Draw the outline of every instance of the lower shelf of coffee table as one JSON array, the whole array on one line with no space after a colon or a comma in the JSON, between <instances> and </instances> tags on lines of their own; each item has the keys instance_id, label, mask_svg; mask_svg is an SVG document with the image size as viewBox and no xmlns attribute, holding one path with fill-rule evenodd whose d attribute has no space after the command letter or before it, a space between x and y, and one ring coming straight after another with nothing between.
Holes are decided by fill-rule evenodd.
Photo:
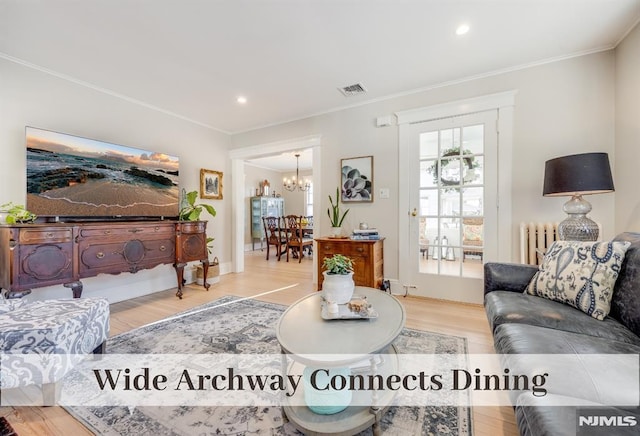
<instances>
[{"instance_id":1,"label":"lower shelf of coffee table","mask_svg":"<svg viewBox=\"0 0 640 436\"><path fill-rule=\"evenodd\" d=\"M338 413L327 415L314 413L309 407L299 405L304 403L304 387L302 382L293 396L284 400L283 410L286 417L295 428L307 435L321 435L344 436L352 435L371 427L379 421L387 410L395 395L394 392L381 392L376 400L377 414L372 407L364 405L353 405ZM395 347L391 345L380 354L385 357L384 362L379 368L379 372L384 374L397 373L399 367L399 363ZM370 402L371 392L353 392L352 404L366 404ZM296 374L301 373L304 367L301 363L293 361L290 368L290 373ZM317 365L324 368L323 364Z\"/></svg>"}]
</instances>

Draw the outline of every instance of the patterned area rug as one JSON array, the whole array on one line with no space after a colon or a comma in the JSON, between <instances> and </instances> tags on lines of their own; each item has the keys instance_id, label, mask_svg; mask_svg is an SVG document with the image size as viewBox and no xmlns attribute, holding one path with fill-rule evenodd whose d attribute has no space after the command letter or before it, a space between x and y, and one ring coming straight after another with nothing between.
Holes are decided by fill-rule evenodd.
<instances>
[{"instance_id":1,"label":"patterned area rug","mask_svg":"<svg viewBox=\"0 0 640 436\"><path fill-rule=\"evenodd\" d=\"M252 353L278 354L280 350L275 334L275 325L286 307L258 301L224 297L218 300L164 320L121 334L110 339L107 346L108 353L126 354L159 353ZM132 409L115 407L65 407L69 412L97 435L301 435L290 423L283 423L280 407L139 407ZM471 416L469 407L390 407L380 424L384 435L471 435ZM443 354L448 353L463 354L467 352L466 339L416 330L405 329L395 343L399 353ZM360 435L371 434L370 429ZM233 304L224 304L236 300Z\"/></svg>"}]
</instances>

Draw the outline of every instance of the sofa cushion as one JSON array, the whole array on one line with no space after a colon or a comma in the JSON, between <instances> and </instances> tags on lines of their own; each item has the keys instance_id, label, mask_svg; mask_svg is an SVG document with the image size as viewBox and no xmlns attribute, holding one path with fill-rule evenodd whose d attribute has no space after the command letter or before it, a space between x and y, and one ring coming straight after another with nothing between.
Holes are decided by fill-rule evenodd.
<instances>
[{"instance_id":1,"label":"sofa cushion","mask_svg":"<svg viewBox=\"0 0 640 436\"><path fill-rule=\"evenodd\" d=\"M615 286L611 306L610 316L616 319L636 334L640 336L640 233L628 233L619 234L614 240L627 241L631 243L625 255L620 274Z\"/></svg>"},{"instance_id":2,"label":"sofa cushion","mask_svg":"<svg viewBox=\"0 0 640 436\"><path fill-rule=\"evenodd\" d=\"M549 248L538 271L527 288L529 294L568 304L581 310L596 319L603 320L610 311L610 305L615 283L627 250L631 243L620 241L598 242L568 241L555 241Z\"/></svg>"},{"instance_id":3,"label":"sofa cushion","mask_svg":"<svg viewBox=\"0 0 640 436\"><path fill-rule=\"evenodd\" d=\"M640 423L640 409L625 410L609 406L604 406L597 403L579 407L571 406L575 403L573 398L560 395L549 394L545 397L537 398L527 395L520 395L517 400L515 411L516 419L521 436L540 436L544 435L553 436L574 436L578 434L614 434L613 428L602 427L598 428L592 427L584 427L579 430L577 415L586 416L592 415L601 416L634 416ZM615 426L615 435L637 435L637 426ZM550 401L555 406L549 406Z\"/></svg>"},{"instance_id":4,"label":"sofa cushion","mask_svg":"<svg viewBox=\"0 0 640 436\"><path fill-rule=\"evenodd\" d=\"M640 346L618 341L522 324L502 324L496 328L494 335L494 346L501 355L502 364L509 368L512 374L548 373L547 382L545 386L549 393L566 395L599 403L620 405L637 404L638 398L638 362L636 354L640 353ZM567 355L566 358L549 358L549 354ZM633 355L629 357L616 357L615 354Z\"/></svg>"},{"instance_id":5,"label":"sofa cushion","mask_svg":"<svg viewBox=\"0 0 640 436\"><path fill-rule=\"evenodd\" d=\"M590 317L574 307L531 295L506 291L494 291L487 294L485 298L485 308L492 332L501 324L510 323L519 323L582 334L634 344L640 346L640 338L616 320L608 316L603 322Z\"/></svg>"},{"instance_id":6,"label":"sofa cushion","mask_svg":"<svg viewBox=\"0 0 640 436\"><path fill-rule=\"evenodd\" d=\"M522 324L508 323L496 327L494 334L494 346L499 353L506 354L567 354L571 353L592 354L635 354L640 353L640 345L581 334Z\"/></svg>"}]
</instances>

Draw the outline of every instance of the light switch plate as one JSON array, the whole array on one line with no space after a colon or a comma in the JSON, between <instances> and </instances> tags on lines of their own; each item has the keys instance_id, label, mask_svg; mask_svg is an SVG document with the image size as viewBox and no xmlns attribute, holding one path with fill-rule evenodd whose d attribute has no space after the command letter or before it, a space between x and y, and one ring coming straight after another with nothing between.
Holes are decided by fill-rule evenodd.
<instances>
[{"instance_id":1,"label":"light switch plate","mask_svg":"<svg viewBox=\"0 0 640 436\"><path fill-rule=\"evenodd\" d=\"M390 193L389 188L380 188L379 193L379 198L382 199L389 199L390 197Z\"/></svg>"}]
</instances>

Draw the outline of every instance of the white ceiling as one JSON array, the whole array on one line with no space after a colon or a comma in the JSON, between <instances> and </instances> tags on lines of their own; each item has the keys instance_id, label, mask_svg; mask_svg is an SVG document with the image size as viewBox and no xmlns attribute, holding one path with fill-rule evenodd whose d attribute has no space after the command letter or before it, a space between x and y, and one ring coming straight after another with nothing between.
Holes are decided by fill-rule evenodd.
<instances>
[{"instance_id":1,"label":"white ceiling","mask_svg":"<svg viewBox=\"0 0 640 436\"><path fill-rule=\"evenodd\" d=\"M613 48L640 19L640 0L134 0L0 0L0 56L177 116L225 133L235 133L314 115L479 76L606 49ZM369 92L355 97L344 97L336 88L361 82ZM456 36L456 27L464 22L471 26L467 36ZM235 101L240 94L249 100L244 106Z\"/></svg>"}]
</instances>

